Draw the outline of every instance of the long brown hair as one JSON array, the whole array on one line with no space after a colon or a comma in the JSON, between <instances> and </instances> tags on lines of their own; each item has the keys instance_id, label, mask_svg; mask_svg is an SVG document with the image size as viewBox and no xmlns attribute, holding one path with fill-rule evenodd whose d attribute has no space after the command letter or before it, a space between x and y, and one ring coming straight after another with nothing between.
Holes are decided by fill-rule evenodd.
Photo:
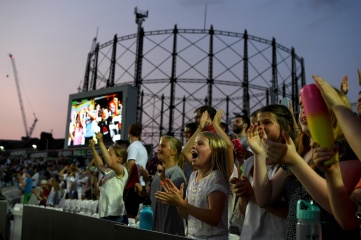
<instances>
[{"instance_id":1,"label":"long brown hair","mask_svg":"<svg viewBox=\"0 0 361 240\"><path fill-rule=\"evenodd\" d=\"M215 170L219 170L222 174L227 183L228 181L227 160L228 162L226 151L226 144L225 142L218 134L206 131L199 133L199 135L208 139L209 143L209 146L211 150L211 168L208 174L212 171Z\"/></svg>"}]
</instances>

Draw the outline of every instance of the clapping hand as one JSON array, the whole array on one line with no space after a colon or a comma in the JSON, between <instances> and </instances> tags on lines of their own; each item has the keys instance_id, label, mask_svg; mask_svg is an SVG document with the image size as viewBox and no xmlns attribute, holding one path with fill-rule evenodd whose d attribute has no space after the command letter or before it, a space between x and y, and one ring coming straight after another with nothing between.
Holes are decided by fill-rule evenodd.
<instances>
[{"instance_id":1,"label":"clapping hand","mask_svg":"<svg viewBox=\"0 0 361 240\"><path fill-rule=\"evenodd\" d=\"M295 158L296 155L298 155L295 145L291 138L287 132L283 131L282 134L286 142L285 144L271 141L264 139L264 147L266 152L267 158L271 160L272 162L288 164L292 164L292 162Z\"/></svg>"},{"instance_id":2,"label":"clapping hand","mask_svg":"<svg viewBox=\"0 0 361 240\"><path fill-rule=\"evenodd\" d=\"M247 141L248 145L251 149L254 154L259 154L264 152L262 139L260 138L259 129L258 131L259 127L257 124L251 124L251 125L247 131Z\"/></svg>"},{"instance_id":3,"label":"clapping hand","mask_svg":"<svg viewBox=\"0 0 361 240\"><path fill-rule=\"evenodd\" d=\"M178 207L183 205L186 203L184 199L183 200L184 183L182 183L179 190L170 179L166 178L164 181L164 185L163 187L164 191L157 191L155 194L156 199L160 202L164 204L166 204Z\"/></svg>"}]
</instances>

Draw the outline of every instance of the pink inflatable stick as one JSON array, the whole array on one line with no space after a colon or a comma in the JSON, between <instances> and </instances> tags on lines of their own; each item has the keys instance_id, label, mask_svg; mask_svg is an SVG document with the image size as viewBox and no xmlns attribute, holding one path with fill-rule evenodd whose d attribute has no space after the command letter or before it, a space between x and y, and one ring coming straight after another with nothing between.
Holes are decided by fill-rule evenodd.
<instances>
[{"instance_id":1,"label":"pink inflatable stick","mask_svg":"<svg viewBox=\"0 0 361 240\"><path fill-rule=\"evenodd\" d=\"M332 148L334 143L333 129L327 106L316 84L310 84L305 86L301 90L301 97L307 121L308 126L313 140L317 143L322 147ZM324 163L325 166L329 166L337 160L334 156L332 158Z\"/></svg>"}]
</instances>

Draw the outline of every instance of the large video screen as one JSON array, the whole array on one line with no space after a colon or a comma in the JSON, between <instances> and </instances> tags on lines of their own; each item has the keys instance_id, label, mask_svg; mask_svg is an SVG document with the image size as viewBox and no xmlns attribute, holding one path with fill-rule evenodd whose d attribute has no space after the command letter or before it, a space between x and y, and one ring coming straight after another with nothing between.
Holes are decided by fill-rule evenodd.
<instances>
[{"instance_id":1,"label":"large video screen","mask_svg":"<svg viewBox=\"0 0 361 240\"><path fill-rule=\"evenodd\" d=\"M69 98L68 111L66 123L66 135L64 144L64 148L77 147L83 147L88 146L90 139L95 139L95 132L102 132L104 142L110 144L118 140L125 140L129 137L127 133L129 125L135 122L136 118L137 88L129 85L124 85L87 92L79 93L70 95Z\"/></svg>"}]
</instances>

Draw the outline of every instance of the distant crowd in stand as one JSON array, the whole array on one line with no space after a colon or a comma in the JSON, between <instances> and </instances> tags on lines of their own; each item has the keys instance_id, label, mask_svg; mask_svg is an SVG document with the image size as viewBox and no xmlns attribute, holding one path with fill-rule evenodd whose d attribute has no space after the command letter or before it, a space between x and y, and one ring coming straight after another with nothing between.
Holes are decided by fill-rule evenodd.
<instances>
[{"instance_id":1,"label":"distant crowd in stand","mask_svg":"<svg viewBox=\"0 0 361 240\"><path fill-rule=\"evenodd\" d=\"M157 151L151 159L141 141L142 125L134 122L129 128L128 135L129 142L119 142L107 147L104 142L102 133L95 133L96 140L89 140L89 147L93 155L93 159L82 159L69 163L61 159L49 162L40 159L12 161L3 158L0 171L3 187L16 184L23 189L24 204L34 201L45 206L57 206L62 199L99 199L99 217L108 220L127 225L131 218L138 220L141 205L150 204L153 211L153 225L152 230L197 239L229 239L231 232L240 235L240 239L296 239L296 205L298 200L312 201L321 211L320 219L323 239L360 239L361 211L358 215L358 204L361 199L361 151L359 144L361 140L361 90L357 102L357 113L353 112L349 101L346 95L348 91L348 80L346 76L342 81L340 89L332 87L322 77L312 76L327 105L333 128L334 146L330 148L320 147L311 135L301 97L297 103L292 103L288 106L274 104L261 107L247 116L247 114L236 114L232 120L232 133L229 133L228 124L222 123L223 111L209 106L203 106L194 110L194 121L185 125L183 130L184 144L176 137L165 135L160 137ZM337 161L328 166L323 163L334 157ZM293 106L297 105L300 110L296 117L293 111ZM97 152L96 145L100 148L101 155Z\"/></svg>"}]
</instances>

